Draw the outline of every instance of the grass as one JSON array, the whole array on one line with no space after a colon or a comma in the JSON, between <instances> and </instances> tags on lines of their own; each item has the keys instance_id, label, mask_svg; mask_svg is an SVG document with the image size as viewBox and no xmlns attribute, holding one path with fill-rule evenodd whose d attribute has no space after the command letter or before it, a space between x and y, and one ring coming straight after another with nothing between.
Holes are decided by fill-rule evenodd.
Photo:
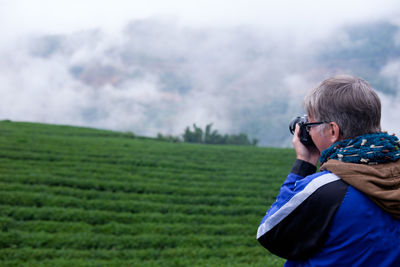
<instances>
[{"instance_id":1,"label":"grass","mask_svg":"<svg viewBox=\"0 0 400 267\"><path fill-rule=\"evenodd\" d=\"M232 146L204 145L163 142L126 133L78 127L49 125L45 124L1 121L0 128L0 260L3 266L282 266L284 260L272 255L258 244L256 237L258 224L273 201L294 160L294 151L290 149Z\"/></svg>"}]
</instances>

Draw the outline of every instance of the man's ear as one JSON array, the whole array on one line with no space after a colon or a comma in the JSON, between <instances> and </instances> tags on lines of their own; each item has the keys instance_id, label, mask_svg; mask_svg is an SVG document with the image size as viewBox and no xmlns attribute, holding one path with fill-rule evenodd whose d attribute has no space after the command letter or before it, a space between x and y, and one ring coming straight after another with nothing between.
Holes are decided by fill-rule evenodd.
<instances>
[{"instance_id":1,"label":"man's ear","mask_svg":"<svg viewBox=\"0 0 400 267\"><path fill-rule=\"evenodd\" d=\"M340 133L340 130L339 125L335 122L329 122L329 125L328 130L326 133L329 140L332 144L342 139L342 137Z\"/></svg>"}]
</instances>

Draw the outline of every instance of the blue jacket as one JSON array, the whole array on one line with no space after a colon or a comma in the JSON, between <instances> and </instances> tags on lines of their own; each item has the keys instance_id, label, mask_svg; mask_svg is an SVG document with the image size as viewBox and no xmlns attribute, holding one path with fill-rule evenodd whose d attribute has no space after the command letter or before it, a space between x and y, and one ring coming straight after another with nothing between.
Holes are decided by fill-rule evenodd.
<instances>
[{"instance_id":1,"label":"blue jacket","mask_svg":"<svg viewBox=\"0 0 400 267\"><path fill-rule=\"evenodd\" d=\"M381 209L364 194L347 184L336 175L328 171L315 173L315 167L307 162L296 160L291 172L282 186L276 201L267 212L258 229L257 238L262 245L276 255L288 259L285 266L400 266L400 221Z\"/></svg>"}]
</instances>

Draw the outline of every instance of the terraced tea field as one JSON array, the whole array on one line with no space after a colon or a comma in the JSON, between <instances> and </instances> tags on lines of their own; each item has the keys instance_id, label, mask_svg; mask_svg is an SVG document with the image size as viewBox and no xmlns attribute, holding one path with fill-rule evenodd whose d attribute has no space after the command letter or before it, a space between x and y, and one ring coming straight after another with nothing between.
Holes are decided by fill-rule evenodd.
<instances>
[{"instance_id":1,"label":"terraced tea field","mask_svg":"<svg viewBox=\"0 0 400 267\"><path fill-rule=\"evenodd\" d=\"M294 150L252 147L201 145L162 142L144 138L136 138L131 134L85 128L2 121L0 127L0 266L281 266L284 261L270 254L259 245L256 239L256 233L259 222L274 199L295 157Z\"/></svg>"}]
</instances>

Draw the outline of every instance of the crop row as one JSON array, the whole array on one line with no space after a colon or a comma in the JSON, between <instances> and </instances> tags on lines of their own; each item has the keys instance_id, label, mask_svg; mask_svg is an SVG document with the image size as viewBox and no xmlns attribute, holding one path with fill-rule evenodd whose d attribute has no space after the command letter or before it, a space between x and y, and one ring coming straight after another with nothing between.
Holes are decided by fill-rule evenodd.
<instances>
[{"instance_id":1,"label":"crop row","mask_svg":"<svg viewBox=\"0 0 400 267\"><path fill-rule=\"evenodd\" d=\"M112 192L92 190L78 189L69 187L40 185L36 184L8 183L0 182L1 191L6 191L10 192L15 191L19 191L37 193L43 193L50 197L51 195L60 196L75 197L84 200L98 200L111 201L115 200L128 201L145 201L169 204L181 204L219 206L242 205L263 205L266 203L270 203L275 199L271 193L275 191L270 188L266 188L261 195L250 194L247 196L241 196L237 197L233 196L195 196L172 194L136 194L121 192Z\"/></svg>"},{"instance_id":2,"label":"crop row","mask_svg":"<svg viewBox=\"0 0 400 267\"><path fill-rule=\"evenodd\" d=\"M12 160L35 161L38 165L42 162L62 162L64 161L77 163L92 164L126 165L156 168L172 168L178 165L181 169L202 170L217 171L223 168L220 164L209 165L207 164L206 166L193 161L182 161L179 165L175 163L167 162L165 163L160 161L154 160L147 160L142 158L137 160L129 159L117 158L113 157L108 159L104 159L94 158L85 155L81 156L74 155L68 156L64 154L55 153L51 154L36 153L29 151L18 151L14 152L6 151L8 152L2 151L4 152L0 152L0 158L8 159Z\"/></svg>"},{"instance_id":3,"label":"crop row","mask_svg":"<svg viewBox=\"0 0 400 267\"><path fill-rule=\"evenodd\" d=\"M56 166L67 166L72 167L81 164L88 167L97 165L102 168L119 165L128 171L132 169L141 170L141 168L164 169L177 172L184 171L197 171L199 170L208 172L219 171L234 173L234 170L241 172L268 170L268 165L271 164L267 161L263 161L259 162L257 167L253 168L249 168L244 162L231 161L226 163L217 159L210 164L208 160L200 158L201 159L190 159L185 155L175 159L170 159L168 155L160 155L157 157L149 157L149 155L142 155L141 157L129 155L119 155L109 156L113 160L103 162L96 157L88 155L81 151L79 155L75 155L67 156L61 153L62 152L52 155L45 155L46 157L40 158L41 154L37 154L33 161L37 164L41 164L45 162L47 157L50 156L59 157L59 160L53 161ZM5 150L0 155L3 159L15 164L24 164L17 158L23 156L25 160L29 157L30 151L26 152L4 153L8 149L1 148ZM181 169L176 169L176 167L181 167ZM168 156L168 160L164 159ZM103 163L100 165L97 163Z\"/></svg>"},{"instance_id":4,"label":"crop row","mask_svg":"<svg viewBox=\"0 0 400 267\"><path fill-rule=\"evenodd\" d=\"M144 152L148 156L168 155L175 159L186 154L192 160L204 159L210 161L221 158L229 163L228 159L236 161L240 161L243 154L247 154L249 158L258 161L268 156L263 149L227 146L209 146L185 144L171 144L156 142L152 140L147 141L131 139L117 138L107 139L109 138L82 138L75 136L42 136L31 133L30 137L18 135L0 136L0 145L10 151L27 151L27 143L33 144L29 147L29 151L47 153L54 153L59 150L54 150L54 148L64 148L60 152L67 154L82 151L86 154L100 156L129 154L134 157ZM174 153L169 153L173 147ZM281 154L286 152L280 149ZM113 147L118 149L109 149Z\"/></svg>"},{"instance_id":5,"label":"crop row","mask_svg":"<svg viewBox=\"0 0 400 267\"><path fill-rule=\"evenodd\" d=\"M85 169L86 165L62 166L55 164L41 167L36 164L31 168L27 169L26 161L23 165L9 164L7 168L13 168L13 171L8 170L1 173L1 176L17 177L20 176L39 176L43 174L61 178L68 178L72 177L85 179L89 177L101 181L121 181L125 182L140 181L147 181L150 179L155 182L164 182L167 180L171 183L226 183L231 184L238 183L250 188L267 183L268 179L266 179L270 174L269 172L253 171L238 171L235 173L231 171L217 172L205 172L181 170L180 172L173 169L151 169L141 168L137 170L130 168L124 169L122 165L121 168L111 168L107 166L98 167L94 166Z\"/></svg>"},{"instance_id":6,"label":"crop row","mask_svg":"<svg viewBox=\"0 0 400 267\"><path fill-rule=\"evenodd\" d=\"M39 177L35 176L9 177L0 176L0 181L5 182L16 182L34 185L35 184L39 184L51 186L60 186L91 190L145 194L175 194L191 196L210 196L214 195L221 196L246 196L259 193L266 189L261 187L255 188L252 190L246 190L246 188L241 188L234 184L221 183L199 184L198 186L186 187L179 185L170 185L168 180L166 180L162 183L153 183L152 181L144 182L132 182L130 183L114 181L100 181L96 179L82 179L70 178L62 179L55 177L44 175Z\"/></svg>"},{"instance_id":7,"label":"crop row","mask_svg":"<svg viewBox=\"0 0 400 267\"><path fill-rule=\"evenodd\" d=\"M144 233L171 235L187 235L195 233L204 235L227 236L241 235L254 237L257 229L257 224L252 225L242 224L230 224L228 223L220 225L210 224L201 224L193 225L182 223L144 223L138 222L134 224L124 224L112 222L101 225L92 225L82 222L76 222L40 221L17 221L7 217L0 217L0 230L4 232L15 230L31 232L64 233L76 233L83 232L116 235L136 235Z\"/></svg>"},{"instance_id":8,"label":"crop row","mask_svg":"<svg viewBox=\"0 0 400 267\"><path fill-rule=\"evenodd\" d=\"M78 173L81 171L95 173L105 172L113 174L124 174L128 173L137 174L157 173L161 172L174 175L181 174L181 173L195 175L200 173L208 175L217 174L221 174L225 176L242 179L246 177L246 174L258 175L262 176L265 172L266 174L274 168L267 163L262 163L256 168L242 167L234 163L230 166L219 163L215 164L213 169L208 166L200 166L209 164L206 162L198 161L199 166L195 168L190 168L186 167L192 162L185 158L180 162L171 162L169 166L141 166L137 165L137 162L125 161L118 161L114 164L103 163L101 164L95 160L91 162L83 161L53 161L51 165L46 165L46 161L41 162L35 161L25 161L13 160L6 158L2 158L3 162L6 162L12 166L17 167L26 164L40 166L48 170L56 171L61 169L61 174L67 170ZM25 169L16 169L17 173L24 173ZM116 164L119 168L115 169Z\"/></svg>"},{"instance_id":9,"label":"crop row","mask_svg":"<svg viewBox=\"0 0 400 267\"><path fill-rule=\"evenodd\" d=\"M243 216L250 214L256 214L265 207L264 206L250 205L247 206L243 205L217 206L182 204L160 203L138 200L139 201L114 200L110 201L104 200L88 200L80 199L75 197L57 196L40 193L22 192L0 192L0 204L14 206L37 207L62 207L66 209L71 208L78 208L86 210L97 210L118 212L139 213L155 212L164 214L169 213L194 214L222 215Z\"/></svg>"},{"instance_id":10,"label":"crop row","mask_svg":"<svg viewBox=\"0 0 400 267\"><path fill-rule=\"evenodd\" d=\"M209 258L211 257L225 259L236 259L236 261L240 261L248 257L262 257L269 254L262 250L256 247L240 246L229 247L223 247L218 250L200 247L195 249L182 247L170 248L166 248L162 250L156 248L138 249L108 250L103 249L89 250L65 249L33 248L25 247L26 248L21 248L17 251L9 249L4 249L0 251L0 261L18 259L23 261L30 260L38 260L58 258L98 260L124 259L125 260L134 259L143 261L147 260L166 259L183 258L194 259ZM254 260L249 259L251 263Z\"/></svg>"},{"instance_id":11,"label":"crop row","mask_svg":"<svg viewBox=\"0 0 400 267\"><path fill-rule=\"evenodd\" d=\"M169 169L174 170L178 167L185 171L196 171L221 172L219 171L227 172L232 171L232 167L238 171L250 171L249 167L240 164L240 162L234 162L226 163L220 162L217 158L214 162L206 161L205 159L191 160L183 155L175 160L169 158L168 160L164 159L165 155L161 155L157 157L150 157L147 155L136 158L130 155L116 155L102 158L86 155L88 154L73 154L69 155L58 153L45 153L34 153L31 151L22 151L10 152L9 150L5 150L0 156L3 160L12 160L18 164L18 160L33 161L37 164L48 161L54 162L56 164L63 164L68 163L70 166L76 164L81 164L84 166L90 166L97 165L103 168L118 165L122 167L128 167L128 170L139 167L142 168ZM260 161L259 165L266 164L266 163ZM258 168L254 170L260 170Z\"/></svg>"},{"instance_id":12,"label":"crop row","mask_svg":"<svg viewBox=\"0 0 400 267\"><path fill-rule=\"evenodd\" d=\"M6 249L0 252L1 266L63 266L68 267L72 266L99 267L129 266L130 267L178 266L228 266L232 267L247 266L261 267L282 266L284 262L283 260L257 248L240 247L214 250L198 248L194 249L177 248L158 250L123 250L119 251L107 250L88 250L54 249L42 249L22 248L18 250Z\"/></svg>"},{"instance_id":13,"label":"crop row","mask_svg":"<svg viewBox=\"0 0 400 267\"><path fill-rule=\"evenodd\" d=\"M253 247L257 242L254 236L252 239L247 236L223 236L205 235L193 233L188 235L179 235L151 234L144 233L137 235L111 235L88 233L83 232L79 233L51 233L39 232L33 233L22 231L9 231L0 233L0 248L18 248L22 247L63 249L67 248L76 249L135 249L158 248L159 249L180 247L205 248L220 248L234 246L242 246Z\"/></svg>"},{"instance_id":14,"label":"crop row","mask_svg":"<svg viewBox=\"0 0 400 267\"><path fill-rule=\"evenodd\" d=\"M167 214L153 212L132 214L127 212L118 212L94 210L88 210L72 208L67 209L58 207L18 207L6 205L0 205L0 214L7 216L15 220L37 220L71 222L84 222L93 225L99 225L114 222L124 224L147 223L188 223L192 225L205 224L249 224L253 226L257 224L265 213L258 215L250 214L245 216L213 215L195 214L193 215L177 213L173 214Z\"/></svg>"},{"instance_id":15,"label":"crop row","mask_svg":"<svg viewBox=\"0 0 400 267\"><path fill-rule=\"evenodd\" d=\"M240 259L224 259L211 257L209 258L177 258L165 260L166 259L156 260L147 260L143 261L135 260L122 260L120 259L104 260L68 259L60 258L37 261L30 261L26 263L20 260L2 261L2 267L19 267L23 266L34 267L43 267L47 266L51 267L55 266L60 267L68 267L72 266L77 267L113 267L117 266L136 267L175 266L173 267L195 266L204 266L223 267L227 266L234 267L238 267L249 266L248 261L249 256L242 260ZM251 261L251 266L258 267L271 267L282 266L284 262L280 259L263 257L263 258L256 257Z\"/></svg>"},{"instance_id":16,"label":"crop row","mask_svg":"<svg viewBox=\"0 0 400 267\"><path fill-rule=\"evenodd\" d=\"M236 174L232 171L222 171L214 172L185 170L177 171L173 169L151 168L143 168L135 169L130 166L125 167L121 165L117 168L109 166L96 167L96 165L88 166L84 164L80 164L72 166L64 166L56 164L46 165L32 164L32 168L28 169L22 168L27 166L26 162L19 165L10 163L7 168L14 168L17 170L2 173L2 176L8 175L19 176L31 175L34 173L39 174L44 174L60 177L90 178L100 180L104 180L123 181L128 182L132 180L144 180L153 179L157 181L173 180L171 182L181 182L191 183L200 182L207 183L211 182L236 183L247 183L251 186L258 185L266 182L266 177L274 173L271 169L269 172L259 171L242 171L236 170Z\"/></svg>"},{"instance_id":17,"label":"crop row","mask_svg":"<svg viewBox=\"0 0 400 267\"><path fill-rule=\"evenodd\" d=\"M236 168L231 169L207 170L204 168L201 170L195 170L182 168L179 172L175 170L183 166L177 166L174 168L153 168L145 167L137 168L129 164L125 166L121 164L116 165L119 167L102 164L99 167L95 164L89 165L86 163L78 163L73 165L63 166L63 164L52 162L46 162L39 164L37 162L27 161L20 162L20 164L15 164L16 161L8 160L2 163L4 164L9 163L8 168L12 168L16 171L7 172L16 176L21 176L29 174L33 171L51 174L55 176L84 178L88 177L95 178L99 180L111 179L116 180L123 180L128 181L134 179L149 179L149 178L162 180L171 179L182 182L215 182L248 183L251 185L257 183L262 183L269 174L271 172L261 171L240 170ZM28 165L31 168L27 169Z\"/></svg>"},{"instance_id":18,"label":"crop row","mask_svg":"<svg viewBox=\"0 0 400 267\"><path fill-rule=\"evenodd\" d=\"M85 178L65 177L60 177L50 174L33 172L28 175L10 175L4 174L0 175L0 181L7 182L16 182L34 184L46 184L56 186L65 186L84 189L92 189L102 191L109 191L136 192L140 193L151 192L160 192L160 187L162 187L162 191L165 192L180 190L184 195L186 190L190 195L210 195L210 189L214 195L224 194L224 191L230 191L234 195L240 195L240 192L259 193L266 189L267 183L246 182L244 179L240 182L230 181L223 182L216 179L207 181L187 180L176 180L172 178L149 178L143 177L140 179L128 179L124 180L120 179L115 180L111 178L107 179L100 179L89 177Z\"/></svg>"}]
</instances>

